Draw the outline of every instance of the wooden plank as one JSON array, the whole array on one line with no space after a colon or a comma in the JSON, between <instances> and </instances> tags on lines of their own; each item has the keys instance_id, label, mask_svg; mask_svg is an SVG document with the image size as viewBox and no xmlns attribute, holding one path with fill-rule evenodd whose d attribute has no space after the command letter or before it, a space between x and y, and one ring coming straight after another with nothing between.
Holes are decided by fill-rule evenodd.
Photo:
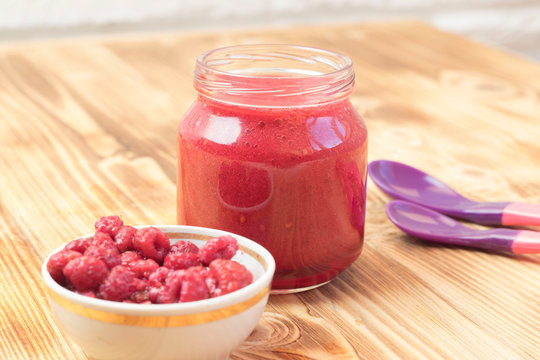
<instances>
[{"instance_id":1,"label":"wooden plank","mask_svg":"<svg viewBox=\"0 0 540 360\"><path fill-rule=\"evenodd\" d=\"M39 274L41 262L49 252L68 240L91 232L94 219L105 214L119 214L130 224L175 223L176 126L195 96L191 83L195 56L208 49L237 43L282 42L310 45L340 51L354 59L357 81L352 100L369 127L369 159L387 158L402 161L429 171L472 198L488 200L516 200L540 203L539 181L540 127L540 66L417 23L386 23L287 29L248 30L235 32L170 34L125 38L87 39L83 41L4 45L0 51L0 198L1 288L5 290L0 305L0 359L86 359L80 349L58 328L48 307ZM231 359L404 359L495 359L499 358L530 359L540 358L540 259L538 255L511 256L425 244L401 233L384 217L384 205L389 198L369 182L366 246L359 260L329 285L300 295L272 296L262 320L250 338L232 355Z\"/></svg>"}]
</instances>

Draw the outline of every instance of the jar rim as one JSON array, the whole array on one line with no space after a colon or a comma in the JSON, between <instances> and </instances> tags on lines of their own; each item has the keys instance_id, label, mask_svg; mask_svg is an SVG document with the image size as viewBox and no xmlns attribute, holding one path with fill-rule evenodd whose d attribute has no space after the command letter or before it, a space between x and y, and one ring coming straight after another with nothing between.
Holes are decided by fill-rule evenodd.
<instances>
[{"instance_id":1,"label":"jar rim","mask_svg":"<svg viewBox=\"0 0 540 360\"><path fill-rule=\"evenodd\" d=\"M317 74L305 74L304 77L325 76L343 72L346 71L353 66L352 60L348 57L338 52L328 50L316 47L291 44L264 43L262 44L251 44L235 45L217 48L206 51L197 57L196 65L218 73L219 73L241 77L253 77L253 75L247 75L230 72L217 69L207 64L206 60L211 56L223 52L230 52L236 50L263 49L297 50L314 52L331 56L342 61L344 65L329 72ZM273 77L270 75L256 75L255 77L261 78L268 77ZM297 75L295 78L302 77Z\"/></svg>"},{"instance_id":2,"label":"jar rim","mask_svg":"<svg viewBox=\"0 0 540 360\"><path fill-rule=\"evenodd\" d=\"M340 53L314 47L290 44L272 44L251 44L228 46L207 51L197 57L195 69L194 84L199 94L218 100L235 103L255 102L251 105L267 105L278 100L293 105L311 104L332 101L350 94L354 81L354 72L352 59Z\"/></svg>"}]
</instances>

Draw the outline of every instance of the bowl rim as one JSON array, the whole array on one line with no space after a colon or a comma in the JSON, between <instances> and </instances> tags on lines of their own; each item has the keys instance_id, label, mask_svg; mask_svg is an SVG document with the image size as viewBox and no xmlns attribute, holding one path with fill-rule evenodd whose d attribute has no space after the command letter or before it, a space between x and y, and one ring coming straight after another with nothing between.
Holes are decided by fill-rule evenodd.
<instances>
[{"instance_id":1,"label":"bowl rim","mask_svg":"<svg viewBox=\"0 0 540 360\"><path fill-rule=\"evenodd\" d=\"M268 250L254 241L240 235L222 230L203 227L183 225L153 225L146 225L132 226L138 228L155 227L165 232L177 232L214 237L225 235L230 235L236 238L239 245L251 250L261 257L266 263L266 268L261 276L246 287L218 297L184 303L162 304L138 304L118 302L94 298L79 294L68 289L59 284L52 278L47 270L47 262L51 256L64 248L65 243L49 253L42 263L41 273L49 291L75 304L106 312L113 313L145 316L184 315L215 310L241 302L265 290L269 293L270 286L275 269L275 260ZM92 237L93 233L78 238ZM246 253L249 257L253 255Z\"/></svg>"}]
</instances>

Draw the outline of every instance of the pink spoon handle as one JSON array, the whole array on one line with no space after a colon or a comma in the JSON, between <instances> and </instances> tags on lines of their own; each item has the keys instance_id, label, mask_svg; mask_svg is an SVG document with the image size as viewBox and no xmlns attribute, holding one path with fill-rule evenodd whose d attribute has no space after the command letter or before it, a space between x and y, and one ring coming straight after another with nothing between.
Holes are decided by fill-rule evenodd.
<instances>
[{"instance_id":1,"label":"pink spoon handle","mask_svg":"<svg viewBox=\"0 0 540 360\"><path fill-rule=\"evenodd\" d=\"M503 209L502 214L501 224L505 226L540 226L540 205L534 204L523 203L515 202L511 202Z\"/></svg>"},{"instance_id":2,"label":"pink spoon handle","mask_svg":"<svg viewBox=\"0 0 540 360\"><path fill-rule=\"evenodd\" d=\"M538 232L530 231L526 230L522 230L517 233L513 241L512 246L512 252L517 254L536 253L540 253L540 233Z\"/></svg>"}]
</instances>

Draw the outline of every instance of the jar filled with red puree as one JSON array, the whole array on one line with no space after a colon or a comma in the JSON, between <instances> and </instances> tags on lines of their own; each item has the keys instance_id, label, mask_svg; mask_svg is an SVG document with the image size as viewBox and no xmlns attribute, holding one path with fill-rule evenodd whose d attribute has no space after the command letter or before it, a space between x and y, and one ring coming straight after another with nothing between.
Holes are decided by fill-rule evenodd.
<instances>
[{"instance_id":1,"label":"jar filled with red puree","mask_svg":"<svg viewBox=\"0 0 540 360\"><path fill-rule=\"evenodd\" d=\"M199 96L180 122L178 133L177 218L179 224L183 224L221 229L242 235L259 243L270 251L276 262L276 270L272 286L273 293L299 292L325 284L359 258L363 244L366 191L367 129L349 100L354 81L353 65L349 58L337 53L314 48L288 45L243 45L212 50L199 56L196 63L194 84Z\"/></svg>"}]
</instances>

